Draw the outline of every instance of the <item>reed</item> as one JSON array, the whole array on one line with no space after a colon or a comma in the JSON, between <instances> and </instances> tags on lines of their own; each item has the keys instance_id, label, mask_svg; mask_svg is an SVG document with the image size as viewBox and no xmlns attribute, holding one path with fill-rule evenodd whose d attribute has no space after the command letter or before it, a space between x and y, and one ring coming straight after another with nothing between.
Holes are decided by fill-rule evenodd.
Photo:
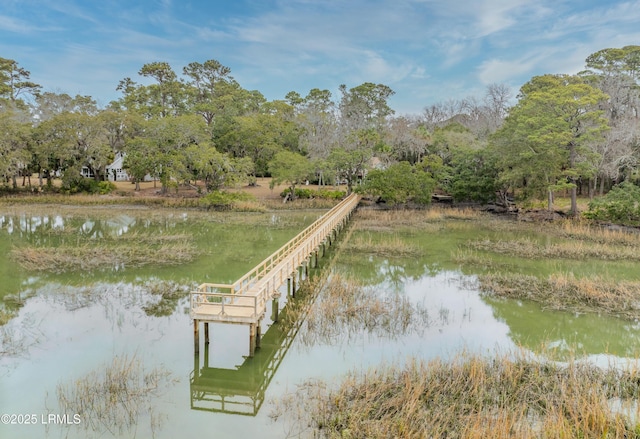
<instances>
[{"instance_id":1,"label":"reed","mask_svg":"<svg viewBox=\"0 0 640 439\"><path fill-rule=\"evenodd\" d=\"M422 305L411 303L406 296L399 293L380 291L365 287L356 280L334 272L323 285L313 306L313 312L306 317L306 326L300 337L304 345L332 344L349 339L363 332L391 338L414 332L418 332L432 323L428 311Z\"/></svg>"},{"instance_id":2,"label":"reed","mask_svg":"<svg viewBox=\"0 0 640 439\"><path fill-rule=\"evenodd\" d=\"M142 417L149 416L152 430L158 427L155 423L159 416L153 412L152 401L163 393L166 387L176 382L169 371L162 368L155 368L146 372L141 362L136 356L115 356L112 362L72 382L58 384L56 391L58 402L62 413L71 413L79 415L82 422L78 424L87 431L102 433L108 432L111 436L135 435L136 427Z\"/></svg>"},{"instance_id":3,"label":"reed","mask_svg":"<svg viewBox=\"0 0 640 439\"><path fill-rule=\"evenodd\" d=\"M144 239L135 239L128 241L118 239L113 242L98 241L81 243L77 245L67 244L53 247L45 246L30 246L16 247L11 250L11 257L23 268L30 271L60 273L75 271L91 271L118 270L126 268L134 268L149 265L176 265L189 262L200 252L192 242L181 239L171 239L166 236L153 238L149 236Z\"/></svg>"},{"instance_id":4,"label":"reed","mask_svg":"<svg viewBox=\"0 0 640 439\"><path fill-rule=\"evenodd\" d=\"M439 228L447 220L477 220L489 218L480 211L469 209L445 208L433 207L425 210L389 210L367 209L359 209L354 217L355 223L355 227L362 230L380 231L397 230L421 230L429 229L434 230Z\"/></svg>"},{"instance_id":5,"label":"reed","mask_svg":"<svg viewBox=\"0 0 640 439\"><path fill-rule=\"evenodd\" d=\"M380 256L393 257L421 256L422 250L418 247L409 243L397 234L385 235L375 240L370 232L365 232L354 236L345 243L345 251L362 254L372 254Z\"/></svg>"},{"instance_id":6,"label":"reed","mask_svg":"<svg viewBox=\"0 0 640 439\"><path fill-rule=\"evenodd\" d=\"M477 250L506 254L524 258L539 259L557 258L572 259L627 260L632 261L640 261L640 243L633 245L617 245L604 242L598 245L581 240L552 243L541 243L532 239L524 238L511 240L499 240L485 239L470 241L465 246Z\"/></svg>"},{"instance_id":7,"label":"reed","mask_svg":"<svg viewBox=\"0 0 640 439\"><path fill-rule=\"evenodd\" d=\"M482 293L508 298L530 300L538 302L551 309L578 312L606 313L612 315L631 320L640 319L640 282L634 281L609 280L599 277L577 278L571 274L554 274L545 279L541 279L535 276L516 274L500 274L496 273L478 276L479 287Z\"/></svg>"},{"instance_id":8,"label":"reed","mask_svg":"<svg viewBox=\"0 0 640 439\"><path fill-rule=\"evenodd\" d=\"M523 353L497 354L491 358L464 353L449 361L438 359L427 362L411 358L403 365L387 365L361 372L351 372L336 385L315 380L304 382L293 392L274 402L270 416L275 420L286 423L291 435L306 433L315 437L336 438L340 437L359 438L384 437L405 438L546 438L550 437L619 438L637 438L640 434L637 421L614 410L611 400L638 402L640 373L631 367L623 370L602 369L572 360L564 364L532 360Z\"/></svg>"}]
</instances>

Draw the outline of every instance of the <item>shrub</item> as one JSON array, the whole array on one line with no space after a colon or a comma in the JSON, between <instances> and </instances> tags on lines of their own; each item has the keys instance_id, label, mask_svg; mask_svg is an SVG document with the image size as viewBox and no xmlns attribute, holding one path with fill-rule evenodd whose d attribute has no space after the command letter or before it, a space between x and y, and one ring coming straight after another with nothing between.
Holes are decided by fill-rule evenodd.
<instances>
[{"instance_id":1,"label":"shrub","mask_svg":"<svg viewBox=\"0 0 640 439\"><path fill-rule=\"evenodd\" d=\"M320 189L316 192L316 196L319 198L326 199L339 200L345 197L346 193L345 191L339 190L334 190Z\"/></svg>"},{"instance_id":2,"label":"shrub","mask_svg":"<svg viewBox=\"0 0 640 439\"><path fill-rule=\"evenodd\" d=\"M200 199L200 205L208 209L223 210L231 209L237 202L250 201L254 199L253 195L243 192L235 192L213 191Z\"/></svg>"},{"instance_id":3,"label":"shrub","mask_svg":"<svg viewBox=\"0 0 640 439\"><path fill-rule=\"evenodd\" d=\"M313 190L305 188L296 188L295 191L295 198L298 199L309 199L313 198L314 192ZM287 196L287 195L291 193L291 188L288 188L283 191L279 194L283 198Z\"/></svg>"},{"instance_id":4,"label":"shrub","mask_svg":"<svg viewBox=\"0 0 640 439\"><path fill-rule=\"evenodd\" d=\"M108 194L117 189L117 187L113 182L109 181L102 181L98 183L98 193L104 195L104 194Z\"/></svg>"},{"instance_id":5,"label":"shrub","mask_svg":"<svg viewBox=\"0 0 640 439\"><path fill-rule=\"evenodd\" d=\"M609 221L623 224L634 225L640 224L640 187L630 182L624 182L613 187L610 192L603 197L596 199L589 203L589 210L583 214L590 219L605 221Z\"/></svg>"},{"instance_id":6,"label":"shrub","mask_svg":"<svg viewBox=\"0 0 640 439\"><path fill-rule=\"evenodd\" d=\"M295 199L309 199L318 198L323 199L338 200L344 198L345 194L345 191L337 190L320 189L316 191L306 188L295 188ZM280 196L283 198L290 194L291 190L289 187L280 193Z\"/></svg>"}]
</instances>

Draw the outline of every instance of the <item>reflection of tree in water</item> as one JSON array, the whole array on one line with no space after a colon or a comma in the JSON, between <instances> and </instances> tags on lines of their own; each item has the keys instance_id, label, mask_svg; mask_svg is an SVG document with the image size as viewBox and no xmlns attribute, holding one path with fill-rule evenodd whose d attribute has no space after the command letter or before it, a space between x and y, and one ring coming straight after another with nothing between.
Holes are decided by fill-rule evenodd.
<instances>
[{"instance_id":1,"label":"reflection of tree in water","mask_svg":"<svg viewBox=\"0 0 640 439\"><path fill-rule=\"evenodd\" d=\"M495 318L509 325L510 330L509 334L513 341L534 351L551 348L562 354L567 355L571 353L588 355L607 354L629 357L636 357L640 351L640 338L637 333L640 328L637 322L631 322L611 317L588 314L577 315L569 312L542 310L540 306L530 302L483 297L483 301L492 307Z\"/></svg>"},{"instance_id":2,"label":"reflection of tree in water","mask_svg":"<svg viewBox=\"0 0 640 439\"><path fill-rule=\"evenodd\" d=\"M148 316L152 316L159 317L172 315L176 310L180 301L188 296L190 290L194 289L186 285L168 281L150 281L145 284L145 288L154 298L154 300L144 305L143 309Z\"/></svg>"},{"instance_id":3,"label":"reflection of tree in water","mask_svg":"<svg viewBox=\"0 0 640 439\"><path fill-rule=\"evenodd\" d=\"M80 422L76 425L70 425L66 428L83 428L89 436L93 432L98 438L108 432L112 435L135 435L138 425L144 418L148 419L150 429L154 436L161 427L166 416L156 411L152 402L164 393L166 389L177 381L172 377L170 372L162 368L155 368L149 371L145 370L141 361L135 357L125 356L115 356L111 363L93 371L84 376L69 383L61 383L57 386L56 393L61 413L78 414Z\"/></svg>"}]
</instances>

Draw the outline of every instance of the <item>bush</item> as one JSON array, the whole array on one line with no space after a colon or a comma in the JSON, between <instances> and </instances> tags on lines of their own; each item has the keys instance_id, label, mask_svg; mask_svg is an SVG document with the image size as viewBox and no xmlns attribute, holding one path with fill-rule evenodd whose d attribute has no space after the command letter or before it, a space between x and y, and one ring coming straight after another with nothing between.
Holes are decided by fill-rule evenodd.
<instances>
[{"instance_id":1,"label":"bush","mask_svg":"<svg viewBox=\"0 0 640 439\"><path fill-rule=\"evenodd\" d=\"M313 198L313 195L314 191L310 189L304 188L296 188L295 191L295 198L309 199ZM291 188L288 188L284 190L280 193L280 197L284 198L289 194L291 193Z\"/></svg>"},{"instance_id":2,"label":"bush","mask_svg":"<svg viewBox=\"0 0 640 439\"><path fill-rule=\"evenodd\" d=\"M113 182L109 181L100 181L102 182L98 182L98 193L102 195L111 193L112 192L117 189L117 187Z\"/></svg>"},{"instance_id":3,"label":"bush","mask_svg":"<svg viewBox=\"0 0 640 439\"><path fill-rule=\"evenodd\" d=\"M338 190L334 190L322 189L315 191L311 189L305 188L295 188L295 199L311 199L315 198L337 200L344 198L345 195L345 191ZM289 187L280 193L280 196L283 198L290 194L291 190Z\"/></svg>"},{"instance_id":4,"label":"bush","mask_svg":"<svg viewBox=\"0 0 640 439\"><path fill-rule=\"evenodd\" d=\"M96 194L102 194L102 195L110 193L117 188L114 183L107 181L97 181L91 178L82 177L78 172L77 176L73 170L68 170L62 178L61 192L69 194L81 193Z\"/></svg>"},{"instance_id":5,"label":"bush","mask_svg":"<svg viewBox=\"0 0 640 439\"><path fill-rule=\"evenodd\" d=\"M418 168L412 166L407 162L400 162L390 165L386 170L374 170L370 171L365 181L361 186L357 188L358 192L378 198L390 205L397 205L412 202L419 204L430 204L432 193L435 186L435 182L430 174Z\"/></svg>"},{"instance_id":6,"label":"bush","mask_svg":"<svg viewBox=\"0 0 640 439\"><path fill-rule=\"evenodd\" d=\"M339 190L334 190L320 189L316 192L316 196L319 198L326 199L339 200L345 197L346 193L345 191Z\"/></svg>"},{"instance_id":7,"label":"bush","mask_svg":"<svg viewBox=\"0 0 640 439\"><path fill-rule=\"evenodd\" d=\"M243 192L233 192L213 191L200 199L200 205L208 209L223 210L230 210L237 202L246 201L250 201L254 199L253 195Z\"/></svg>"},{"instance_id":8,"label":"bush","mask_svg":"<svg viewBox=\"0 0 640 439\"><path fill-rule=\"evenodd\" d=\"M629 225L636 225L640 224L640 188L634 184L629 182L624 182L613 187L610 192L603 197L596 199L589 203L589 210L583 215L590 219L605 221L609 221Z\"/></svg>"}]
</instances>

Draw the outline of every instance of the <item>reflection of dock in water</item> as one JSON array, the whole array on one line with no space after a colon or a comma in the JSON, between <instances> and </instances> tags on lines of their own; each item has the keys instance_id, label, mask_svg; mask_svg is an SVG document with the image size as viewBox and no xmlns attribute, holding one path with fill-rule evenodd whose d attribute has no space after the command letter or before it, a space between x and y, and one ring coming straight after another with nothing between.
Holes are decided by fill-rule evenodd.
<instances>
[{"instance_id":1,"label":"reflection of dock in water","mask_svg":"<svg viewBox=\"0 0 640 439\"><path fill-rule=\"evenodd\" d=\"M191 409L253 416L257 414L263 402L266 390L293 341L302 323L303 318L288 319L287 314L290 305L296 308L307 306L308 300L305 294L295 299L291 298L280 314L278 322L272 324L262 337L260 347L255 353L253 357L246 357L242 365L238 366L234 369L216 368L208 367L209 359L209 344L204 345L204 364L201 368L199 355L196 351L194 369L190 377Z\"/></svg>"}]
</instances>

